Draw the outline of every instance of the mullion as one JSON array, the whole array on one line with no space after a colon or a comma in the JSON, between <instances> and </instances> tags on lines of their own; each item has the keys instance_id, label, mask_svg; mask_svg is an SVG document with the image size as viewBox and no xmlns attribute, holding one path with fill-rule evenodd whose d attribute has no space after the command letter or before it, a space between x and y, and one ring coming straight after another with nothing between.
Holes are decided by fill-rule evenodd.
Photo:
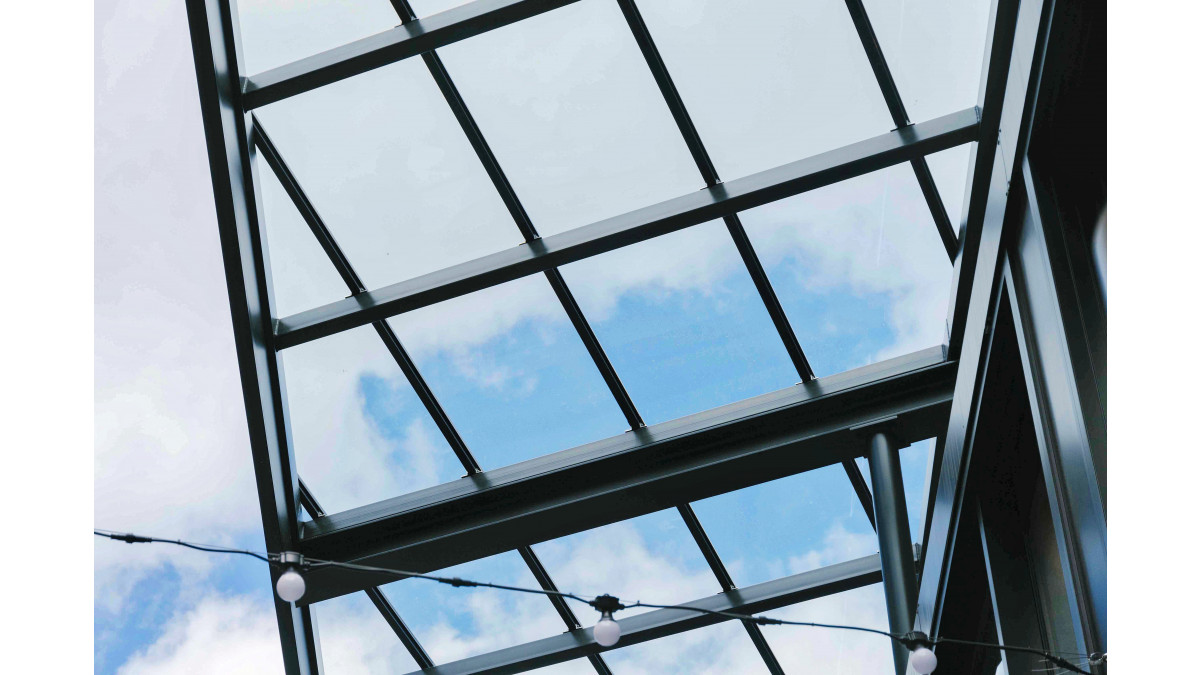
<instances>
[{"instance_id":1,"label":"mullion","mask_svg":"<svg viewBox=\"0 0 1200 675\"><path fill-rule=\"evenodd\" d=\"M723 591L727 593L735 590L736 586L690 504L685 503L676 507L679 512ZM758 624L744 619L742 623L768 669L772 675L784 675L784 670L764 637Z\"/></svg>"},{"instance_id":2,"label":"mullion","mask_svg":"<svg viewBox=\"0 0 1200 675\"><path fill-rule=\"evenodd\" d=\"M710 188L721 182L716 169L685 106L634 0L617 0L634 37L702 176ZM810 382L815 375L743 226L736 212L723 219L782 341L802 381ZM874 512L871 494L866 488L866 481L857 465L847 459L842 465L868 518L874 528Z\"/></svg>"},{"instance_id":3,"label":"mullion","mask_svg":"<svg viewBox=\"0 0 1200 675\"><path fill-rule=\"evenodd\" d=\"M365 292L366 288L322 219L259 122L254 119L255 142L262 154L350 291L352 296ZM480 473L482 469L398 338L386 319L371 323L433 420L469 475Z\"/></svg>"},{"instance_id":4,"label":"mullion","mask_svg":"<svg viewBox=\"0 0 1200 675\"><path fill-rule=\"evenodd\" d=\"M415 636L403 621L394 607L378 587L370 587L365 592L421 669L433 668L434 663ZM298 479L299 487L299 497L302 507L315 519L326 514L302 479Z\"/></svg>"},{"instance_id":5,"label":"mullion","mask_svg":"<svg viewBox=\"0 0 1200 675\"><path fill-rule=\"evenodd\" d=\"M464 132L527 244L539 240L540 236L454 83L440 58L434 50L422 54L422 58ZM544 273L571 322L631 428L642 428L645 424L607 355L560 272L555 268ZM408 0L390 0L403 24L417 19Z\"/></svg>"},{"instance_id":6,"label":"mullion","mask_svg":"<svg viewBox=\"0 0 1200 675\"><path fill-rule=\"evenodd\" d=\"M353 294L362 293L365 287L296 179L259 123L255 120L254 136L256 144L324 249ZM429 412L442 429L448 441L470 475L481 471L477 462L394 333L386 321L377 321L373 325L416 391ZM518 550L545 591L556 590L553 583L529 546L522 546ZM548 596L570 629L578 629L580 625L563 599L556 596ZM396 624L376 597L372 599L404 643L409 646L407 635L412 636L395 615ZM600 657L590 658L600 675L608 675L610 671ZM421 661L415 649L408 647L416 660ZM314 509L320 509L308 493L309 500Z\"/></svg>"},{"instance_id":7,"label":"mullion","mask_svg":"<svg viewBox=\"0 0 1200 675\"><path fill-rule=\"evenodd\" d=\"M862 0L846 0L846 4L894 123L899 128L910 125L910 121L899 92L873 28ZM944 246L951 261L956 259L958 247L957 237L925 157L920 157L910 162Z\"/></svg>"}]
</instances>

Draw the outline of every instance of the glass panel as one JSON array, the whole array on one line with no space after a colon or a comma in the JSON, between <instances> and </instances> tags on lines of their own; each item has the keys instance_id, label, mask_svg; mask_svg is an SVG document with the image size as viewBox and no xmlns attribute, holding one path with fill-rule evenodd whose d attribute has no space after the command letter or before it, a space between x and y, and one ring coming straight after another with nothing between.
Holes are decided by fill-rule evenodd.
<instances>
[{"instance_id":1,"label":"glass panel","mask_svg":"<svg viewBox=\"0 0 1200 675\"><path fill-rule=\"evenodd\" d=\"M818 376L833 374L942 343L953 271L911 167L906 163L744 212L742 217L796 334Z\"/></svg>"},{"instance_id":2,"label":"glass panel","mask_svg":"<svg viewBox=\"0 0 1200 675\"><path fill-rule=\"evenodd\" d=\"M282 351L292 437L299 474L311 488L325 510L331 513L370 503L457 478L464 472L373 328L369 325Z\"/></svg>"},{"instance_id":3,"label":"glass panel","mask_svg":"<svg viewBox=\"0 0 1200 675\"><path fill-rule=\"evenodd\" d=\"M259 159L257 163L257 173L263 205L274 300L273 312L276 317L286 316L332 302L348 296L350 292L317 240L266 162Z\"/></svg>"},{"instance_id":4,"label":"glass panel","mask_svg":"<svg viewBox=\"0 0 1200 675\"><path fill-rule=\"evenodd\" d=\"M626 601L643 601L658 604L675 604L713 595L722 591L677 510L668 509L534 545L534 549L560 589L586 598L608 593ZM600 618L594 610L584 607L576 610L582 625L591 626ZM618 618L650 611L644 608L622 610Z\"/></svg>"},{"instance_id":5,"label":"glass panel","mask_svg":"<svg viewBox=\"0 0 1200 675\"><path fill-rule=\"evenodd\" d=\"M685 632L622 648L619 642L616 650L605 653L605 658L615 672L625 675L659 675L665 673L711 674L740 673L768 673L766 667L742 625L736 622L725 622L703 628Z\"/></svg>"},{"instance_id":6,"label":"glass panel","mask_svg":"<svg viewBox=\"0 0 1200 675\"><path fill-rule=\"evenodd\" d=\"M520 234L420 58L410 59L267 106L255 112L368 288L378 288L522 243Z\"/></svg>"},{"instance_id":7,"label":"glass panel","mask_svg":"<svg viewBox=\"0 0 1200 675\"><path fill-rule=\"evenodd\" d=\"M864 0L873 27L911 120L916 123L977 105L990 4L987 0L909 0L897 3L890 0Z\"/></svg>"},{"instance_id":8,"label":"glass panel","mask_svg":"<svg viewBox=\"0 0 1200 675\"><path fill-rule=\"evenodd\" d=\"M243 75L253 75L342 45L391 28L399 23L390 5L378 0L307 0L301 3L290 0L239 0L237 7L243 47Z\"/></svg>"},{"instance_id":9,"label":"glass panel","mask_svg":"<svg viewBox=\"0 0 1200 675\"><path fill-rule=\"evenodd\" d=\"M435 663L444 663L560 634L566 629L564 622L544 596L495 589L456 587L420 579L408 579L385 585L382 589ZM434 572L439 575L531 588L540 587L517 552L508 552Z\"/></svg>"},{"instance_id":10,"label":"glass panel","mask_svg":"<svg viewBox=\"0 0 1200 675\"><path fill-rule=\"evenodd\" d=\"M461 5L469 4L470 0L410 0L410 4L418 17L421 18L427 17Z\"/></svg>"},{"instance_id":11,"label":"glass panel","mask_svg":"<svg viewBox=\"0 0 1200 675\"><path fill-rule=\"evenodd\" d=\"M894 673L891 639L879 635L854 631L797 626L763 626L763 632L786 672L859 673ZM837 624L888 630L883 589L880 583L764 613L769 616L795 621Z\"/></svg>"},{"instance_id":12,"label":"glass panel","mask_svg":"<svg viewBox=\"0 0 1200 675\"><path fill-rule=\"evenodd\" d=\"M869 555L878 551L877 537L840 463L696 502L692 506L736 584L742 587Z\"/></svg>"},{"instance_id":13,"label":"glass panel","mask_svg":"<svg viewBox=\"0 0 1200 675\"><path fill-rule=\"evenodd\" d=\"M804 158L891 130L893 125L844 3L839 0L807 0L803 2L763 2L759 0L671 0L638 4L687 107L724 181Z\"/></svg>"},{"instance_id":14,"label":"glass panel","mask_svg":"<svg viewBox=\"0 0 1200 675\"><path fill-rule=\"evenodd\" d=\"M722 221L714 221L571 264L562 270L647 424L668 420L796 384L799 378Z\"/></svg>"},{"instance_id":15,"label":"glass panel","mask_svg":"<svg viewBox=\"0 0 1200 675\"><path fill-rule=\"evenodd\" d=\"M970 168L969 162L972 151L977 144L973 143L965 144L927 156L927 161L951 222L954 226L957 234L959 224L964 220L963 208Z\"/></svg>"},{"instance_id":16,"label":"glass panel","mask_svg":"<svg viewBox=\"0 0 1200 675\"><path fill-rule=\"evenodd\" d=\"M703 188L703 184L615 1L586 0L446 47L438 51L541 235L549 235Z\"/></svg>"},{"instance_id":17,"label":"glass panel","mask_svg":"<svg viewBox=\"0 0 1200 675\"><path fill-rule=\"evenodd\" d=\"M311 606L315 616L322 662L325 672L339 675L345 673L401 673L419 670L418 666L374 605L364 593L356 593L321 602ZM410 618L401 616L406 622Z\"/></svg>"},{"instance_id":18,"label":"glass panel","mask_svg":"<svg viewBox=\"0 0 1200 675\"><path fill-rule=\"evenodd\" d=\"M539 274L389 319L469 447L484 468L496 468L621 433L629 427L594 364L545 278Z\"/></svg>"}]
</instances>

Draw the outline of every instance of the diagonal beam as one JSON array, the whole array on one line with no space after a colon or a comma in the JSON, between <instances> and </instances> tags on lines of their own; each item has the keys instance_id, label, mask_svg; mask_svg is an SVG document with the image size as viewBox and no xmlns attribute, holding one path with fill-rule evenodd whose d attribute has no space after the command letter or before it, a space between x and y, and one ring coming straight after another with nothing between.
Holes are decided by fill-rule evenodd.
<instances>
[{"instance_id":1,"label":"diagonal beam","mask_svg":"<svg viewBox=\"0 0 1200 675\"><path fill-rule=\"evenodd\" d=\"M627 22L693 158L707 186L711 189L720 183L718 172L707 151L634 0L617 0ZM738 215L734 213L724 217L728 230L801 380L806 383L816 376L801 346ZM873 507L865 479L854 461L843 462L843 468L854 489L869 520L874 525Z\"/></svg>"},{"instance_id":2,"label":"diagonal beam","mask_svg":"<svg viewBox=\"0 0 1200 675\"><path fill-rule=\"evenodd\" d=\"M434 663L416 637L403 621L394 607L378 587L371 587L364 590L384 619L392 629L420 668L425 669L433 667ZM299 494L300 504L312 518L324 516L325 512L302 479L299 479Z\"/></svg>"},{"instance_id":3,"label":"diagonal beam","mask_svg":"<svg viewBox=\"0 0 1200 675\"><path fill-rule=\"evenodd\" d=\"M687 526L724 593L736 591L736 586L690 504L682 504L676 508ZM762 633L759 625L745 619L742 623L769 671L773 675L784 675L782 667Z\"/></svg>"},{"instance_id":4,"label":"diagonal beam","mask_svg":"<svg viewBox=\"0 0 1200 675\"><path fill-rule=\"evenodd\" d=\"M777 200L799 194L977 139L978 118L974 108L900 129L835 150L709 188L412 279L277 320L275 345L282 349L553 268Z\"/></svg>"},{"instance_id":5,"label":"diagonal beam","mask_svg":"<svg viewBox=\"0 0 1200 675\"><path fill-rule=\"evenodd\" d=\"M944 361L940 346L930 349L581 446L304 523L300 551L307 556L422 572L443 568L738 489L852 459L865 451L858 425L892 415L897 418L897 438L910 443L943 431L952 394L956 363ZM305 601L315 602L383 583L391 576L324 568L310 571Z\"/></svg>"},{"instance_id":6,"label":"diagonal beam","mask_svg":"<svg viewBox=\"0 0 1200 675\"><path fill-rule=\"evenodd\" d=\"M862 0L846 0L846 4L894 123L898 128L911 124L904 106L901 97L870 21ZM911 164L943 244L951 262L957 257L958 245L956 233L948 215L925 157L912 159Z\"/></svg>"},{"instance_id":7,"label":"diagonal beam","mask_svg":"<svg viewBox=\"0 0 1200 675\"><path fill-rule=\"evenodd\" d=\"M422 54L422 58L498 193L527 244L539 240L540 236L461 95L437 53L430 51ZM642 419L607 355L560 272L555 268L544 271L546 278L631 428L645 426ZM416 16L408 0L391 0L394 9L405 25L417 21Z\"/></svg>"},{"instance_id":8,"label":"diagonal beam","mask_svg":"<svg viewBox=\"0 0 1200 675\"><path fill-rule=\"evenodd\" d=\"M476 0L448 10L255 75L244 80L242 104L247 111L423 53L572 3L578 0Z\"/></svg>"},{"instance_id":9,"label":"diagonal beam","mask_svg":"<svg viewBox=\"0 0 1200 675\"><path fill-rule=\"evenodd\" d=\"M330 231L257 119L253 119L254 142L277 177L352 294L364 292L364 286ZM376 321L373 325L427 410L470 475L479 473L481 468L393 331L387 321ZM365 591L419 664L429 658L381 592L374 588L369 588ZM520 552L544 590L555 590L554 585L530 547L521 547ZM578 627L570 609L560 597L550 595L550 600L571 630ZM315 518L325 514L301 482L301 499L309 513ZM609 672L598 656L593 658L601 675Z\"/></svg>"},{"instance_id":10,"label":"diagonal beam","mask_svg":"<svg viewBox=\"0 0 1200 675\"><path fill-rule=\"evenodd\" d=\"M757 614L877 583L882 579L878 555L862 558L688 602L683 605L717 611L744 614ZM426 675L497 675L522 672L606 651L594 641L590 629L584 629L476 656L422 671ZM617 649L731 620L723 617L677 609L661 609L620 619L621 635Z\"/></svg>"}]
</instances>

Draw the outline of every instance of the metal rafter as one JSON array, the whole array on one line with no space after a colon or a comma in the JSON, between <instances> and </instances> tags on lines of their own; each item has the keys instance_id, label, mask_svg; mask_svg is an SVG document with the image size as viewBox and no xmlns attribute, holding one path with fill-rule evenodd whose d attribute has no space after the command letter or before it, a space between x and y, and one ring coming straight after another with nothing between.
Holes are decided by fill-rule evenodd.
<instances>
[{"instance_id":1,"label":"metal rafter","mask_svg":"<svg viewBox=\"0 0 1200 675\"><path fill-rule=\"evenodd\" d=\"M683 603L687 605L710 610L749 614L761 613L877 583L881 580L879 557L874 555ZM604 651L592 638L590 628L491 652L446 664L424 671L426 675L464 675L516 673L573 660L579 657ZM619 619L622 631L619 647L625 647L727 621L727 618L677 609L663 609Z\"/></svg>"},{"instance_id":2,"label":"metal rafter","mask_svg":"<svg viewBox=\"0 0 1200 675\"><path fill-rule=\"evenodd\" d=\"M434 50L422 54L422 58L469 141L502 200L527 244L531 243L541 238L520 200L440 58ZM554 268L544 272L546 278L631 428L645 426L642 419L607 355L558 269ZM405 25L418 20L408 0L391 0L391 4Z\"/></svg>"},{"instance_id":3,"label":"metal rafter","mask_svg":"<svg viewBox=\"0 0 1200 675\"><path fill-rule=\"evenodd\" d=\"M617 0L623 14L683 138L707 186L711 189L721 183L717 170L706 149L643 18L634 0ZM801 380L806 383L814 378L815 374L781 305L738 215L734 213L724 217L727 228ZM866 481L857 465L852 461L843 462L843 468L870 522L874 525L874 516L870 493L866 488Z\"/></svg>"},{"instance_id":4,"label":"metal rafter","mask_svg":"<svg viewBox=\"0 0 1200 675\"><path fill-rule=\"evenodd\" d=\"M254 142L300 213L352 294L364 292L365 288L344 253L260 123L252 116ZM386 320L372 324L430 415L435 421L469 475L479 474L481 468ZM378 589L371 588L366 592L416 660L430 659ZM530 547L519 547L519 552L544 590L555 590L555 585ZM547 596L570 630L580 625L562 597ZM591 658L598 672L603 675L611 672L597 655ZM314 509L320 510L309 492L307 496ZM314 518L325 515L309 509Z\"/></svg>"},{"instance_id":5,"label":"metal rafter","mask_svg":"<svg viewBox=\"0 0 1200 675\"><path fill-rule=\"evenodd\" d=\"M423 669L434 667L434 663L416 637L402 620L398 613L382 591L377 587L371 587L364 590L384 619L393 630L419 667ZM305 483L300 478L299 483L299 496L300 504L312 518L324 516L325 512Z\"/></svg>"},{"instance_id":6,"label":"metal rafter","mask_svg":"<svg viewBox=\"0 0 1200 675\"><path fill-rule=\"evenodd\" d=\"M865 451L856 426L885 417L896 417L896 437L906 443L927 438L944 428L957 364L944 361L940 346L930 349L581 446L304 523L300 550L307 556L424 572L443 568L532 544L852 459ZM386 582L378 575L323 568L310 571L306 602L315 602Z\"/></svg>"},{"instance_id":7,"label":"metal rafter","mask_svg":"<svg viewBox=\"0 0 1200 675\"><path fill-rule=\"evenodd\" d=\"M277 320L275 346L283 349L543 271L821 187L977 139L978 112L973 108L916 124L834 150L584 226L362 294Z\"/></svg>"},{"instance_id":8,"label":"metal rafter","mask_svg":"<svg viewBox=\"0 0 1200 675\"><path fill-rule=\"evenodd\" d=\"M894 123L898 128L909 125L910 121L862 0L846 0L846 4ZM954 262L958 251L958 242L955 229L949 218L925 157L919 157L910 162L950 261Z\"/></svg>"}]
</instances>

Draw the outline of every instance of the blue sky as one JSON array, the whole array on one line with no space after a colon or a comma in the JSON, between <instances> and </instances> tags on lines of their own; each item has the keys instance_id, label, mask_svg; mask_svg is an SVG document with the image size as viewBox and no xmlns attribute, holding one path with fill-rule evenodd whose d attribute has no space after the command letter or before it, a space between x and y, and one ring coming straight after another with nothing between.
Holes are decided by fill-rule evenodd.
<instances>
[{"instance_id":1,"label":"blue sky","mask_svg":"<svg viewBox=\"0 0 1200 675\"><path fill-rule=\"evenodd\" d=\"M97 7L97 526L259 548L261 537L233 354L185 24L179 8L116 2ZM445 49L441 55L542 233L561 231L703 187L613 2L586 1ZM419 60L414 59L263 109L260 117L368 285L383 285L517 244L520 238ZM730 179L889 130L891 125L841 2L757 3L718 12L711 2L640 3L723 178ZM941 343L951 271L910 169L902 165L741 214L785 310L819 377ZM644 419L656 423L796 384L797 376L722 223L712 222L567 266L562 271ZM493 468L624 432L625 422L544 278L535 276L389 320L482 466ZM459 464L372 330L358 329L283 353L299 471L329 511L341 510L460 477ZM96 548L96 672L279 669L266 571L254 563L100 542ZM739 586L876 551L873 535L842 470L835 466L699 502L693 506ZM671 602L719 591L678 514L666 511L535 546L560 587ZM986 9L912 1L903 9L867 2L914 120L925 119L973 105ZM408 581L385 589L436 661L444 661L562 632L562 624L546 602ZM241 2L247 58L256 71L391 26L387 2L293 4ZM262 174L275 291L281 316L345 296L346 290L265 168ZM326 663L334 673L404 671L412 662L363 597L325 602L318 611ZM672 667L752 672L762 668L739 626L721 626L612 653L615 672L660 672ZM836 664L835 672L866 672L889 659L887 645L850 636L771 632L767 636L790 669ZM790 616L871 624L884 621L882 595L874 586L780 612ZM960 210L967 148L929 158L951 216ZM901 451L913 533L918 533L929 443ZM517 554L509 553L455 568L459 575L533 585ZM753 30L760 39L715 40L719 32ZM714 77L730 83L737 97L707 87ZM151 101L144 90L148 82L167 83ZM203 647L214 639L228 645L223 656Z\"/></svg>"}]
</instances>

